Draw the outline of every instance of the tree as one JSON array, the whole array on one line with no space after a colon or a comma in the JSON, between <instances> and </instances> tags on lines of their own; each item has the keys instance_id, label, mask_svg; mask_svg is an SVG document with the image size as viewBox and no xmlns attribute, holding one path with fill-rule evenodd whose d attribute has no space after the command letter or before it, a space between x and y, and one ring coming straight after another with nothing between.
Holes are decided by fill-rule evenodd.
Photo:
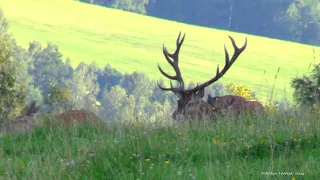
<instances>
[{"instance_id":1,"label":"tree","mask_svg":"<svg viewBox=\"0 0 320 180\"><path fill-rule=\"evenodd\" d=\"M103 69L100 73L99 71L97 78L99 85L100 90L96 99L100 101L102 98L104 89L106 89L110 90L112 86L119 85L120 81L122 77L122 74L118 71L114 69L108 64L103 68Z\"/></svg>"},{"instance_id":2,"label":"tree","mask_svg":"<svg viewBox=\"0 0 320 180\"><path fill-rule=\"evenodd\" d=\"M50 84L48 90L48 95L44 97L44 102L45 104L50 106L49 112L52 112L56 114L59 114L67 110L72 110L74 106L73 100L71 94L71 89L69 88L64 88L54 82L50 82Z\"/></svg>"},{"instance_id":3,"label":"tree","mask_svg":"<svg viewBox=\"0 0 320 180\"><path fill-rule=\"evenodd\" d=\"M28 52L31 58L32 64L29 68L29 73L33 76L34 82L34 86L40 88L44 97L48 94L50 83L58 84L64 89L71 86L72 82L73 73L73 69L70 63L70 59L67 59L65 64L62 59L62 55L57 46L49 42L46 47L43 49L40 43L34 41L29 44Z\"/></svg>"},{"instance_id":4,"label":"tree","mask_svg":"<svg viewBox=\"0 0 320 180\"><path fill-rule=\"evenodd\" d=\"M35 87L33 77L29 74L29 70L33 69L32 59L29 55L25 48L15 45L13 49L13 55L19 70L18 72L17 70L17 82L22 85L26 86L26 98L27 102L36 101L38 105L42 102L43 98L41 93L41 89L39 87Z\"/></svg>"},{"instance_id":5,"label":"tree","mask_svg":"<svg viewBox=\"0 0 320 180\"><path fill-rule=\"evenodd\" d=\"M0 8L0 123L2 123L9 119L10 119L19 114L25 104L25 86L17 81L17 77L18 77L17 73L18 65L15 60L13 54L13 49L16 45L15 39L7 32L8 28L8 24L6 18L5 18L2 10Z\"/></svg>"},{"instance_id":6,"label":"tree","mask_svg":"<svg viewBox=\"0 0 320 180\"><path fill-rule=\"evenodd\" d=\"M105 88L103 92L103 95L100 110L101 113L103 118L109 121L114 121L119 119L120 118L127 118L121 113L127 101L128 96L127 96L126 92L123 88L118 85L113 87L109 90Z\"/></svg>"},{"instance_id":7,"label":"tree","mask_svg":"<svg viewBox=\"0 0 320 180\"><path fill-rule=\"evenodd\" d=\"M294 0L290 5L287 10L285 16L283 17L281 22L286 24L289 29L289 30L292 35L293 40L314 44L320 44L320 2L317 0Z\"/></svg>"},{"instance_id":8,"label":"tree","mask_svg":"<svg viewBox=\"0 0 320 180\"><path fill-rule=\"evenodd\" d=\"M80 1L89 3L96 4L103 6L115 8L138 13L141 14L146 14L146 10L145 6L149 3L149 0L80 0Z\"/></svg>"},{"instance_id":9,"label":"tree","mask_svg":"<svg viewBox=\"0 0 320 180\"><path fill-rule=\"evenodd\" d=\"M311 107L312 107L316 104L318 104L319 106L320 100L320 64L317 64L312 71L312 74L308 76L304 75L303 77L298 77L292 80L291 85L294 89L294 98L297 103L302 106Z\"/></svg>"},{"instance_id":10,"label":"tree","mask_svg":"<svg viewBox=\"0 0 320 180\"><path fill-rule=\"evenodd\" d=\"M100 90L97 78L100 71L97 64L95 63L89 65L83 62L81 62L74 71L73 82L71 86L72 92L72 97L75 103L75 107L76 109L80 109L84 108L89 110L94 113L98 114L98 107L100 103L97 101L96 97L97 97Z\"/></svg>"}]
</instances>

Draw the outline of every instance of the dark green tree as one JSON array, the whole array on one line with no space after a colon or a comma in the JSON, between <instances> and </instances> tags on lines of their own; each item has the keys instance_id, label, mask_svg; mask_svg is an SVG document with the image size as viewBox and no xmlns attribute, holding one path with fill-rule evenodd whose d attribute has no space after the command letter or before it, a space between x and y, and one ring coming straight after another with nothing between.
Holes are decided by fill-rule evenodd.
<instances>
[{"instance_id":1,"label":"dark green tree","mask_svg":"<svg viewBox=\"0 0 320 180\"><path fill-rule=\"evenodd\" d=\"M97 100L96 97L97 97L100 90L97 78L100 71L97 64L93 63L89 65L83 62L81 62L77 67L75 70L71 87L72 89L72 97L75 103L75 107L76 109L80 109L84 108L89 110L94 113L98 114L98 108L100 104Z\"/></svg>"},{"instance_id":2,"label":"dark green tree","mask_svg":"<svg viewBox=\"0 0 320 180\"><path fill-rule=\"evenodd\" d=\"M283 23L284 21L289 29L289 30L292 35L293 40L294 40L306 43L316 44L320 44L320 2L317 0L294 0L290 5L287 10L285 15L283 18Z\"/></svg>"},{"instance_id":3,"label":"dark green tree","mask_svg":"<svg viewBox=\"0 0 320 180\"><path fill-rule=\"evenodd\" d=\"M50 82L48 90L48 94L44 97L44 104L49 108L49 112L53 113L54 114L58 114L63 112L67 110L71 110L74 109L74 103L71 94L71 89L66 87L61 87L61 85L57 84L54 82Z\"/></svg>"},{"instance_id":4,"label":"dark green tree","mask_svg":"<svg viewBox=\"0 0 320 180\"><path fill-rule=\"evenodd\" d=\"M120 83L120 81L122 77L122 74L118 71L114 69L108 64L103 68L103 69L100 73L99 71L97 78L100 90L98 94L97 100L99 100L99 102L102 98L104 89L110 90L112 86L119 85Z\"/></svg>"},{"instance_id":5,"label":"dark green tree","mask_svg":"<svg viewBox=\"0 0 320 180\"><path fill-rule=\"evenodd\" d=\"M8 24L6 18L5 18L2 10L0 8L0 124L13 117L19 115L26 102L25 101L26 97L24 84L18 83L18 76L17 72L19 67L17 62L14 58L13 52L16 45L15 39L7 32L8 28Z\"/></svg>"},{"instance_id":6,"label":"dark green tree","mask_svg":"<svg viewBox=\"0 0 320 180\"><path fill-rule=\"evenodd\" d=\"M294 89L294 98L297 103L302 106L312 107L316 104L320 105L319 104L320 100L320 64L317 64L312 71L311 75L307 76L305 75L301 77L294 78L292 81L291 85Z\"/></svg>"},{"instance_id":7,"label":"dark green tree","mask_svg":"<svg viewBox=\"0 0 320 180\"><path fill-rule=\"evenodd\" d=\"M114 86L110 89L109 90L105 88L103 91L103 95L101 103L100 112L100 113L105 120L112 121L116 121L120 119L125 119L127 114L123 114L123 109L127 104L128 98L128 94L127 96L126 92L121 86L117 85L118 86Z\"/></svg>"},{"instance_id":8,"label":"dark green tree","mask_svg":"<svg viewBox=\"0 0 320 180\"><path fill-rule=\"evenodd\" d=\"M34 82L34 86L40 88L44 97L48 94L49 87L51 86L50 83L59 84L63 89L71 86L73 75L73 69L70 63L70 59L67 59L66 62L63 62L61 53L56 45L50 43L49 42L45 48L42 48L41 44L37 42L30 42L28 51L31 58L32 64L29 68L29 73L33 76Z\"/></svg>"},{"instance_id":9,"label":"dark green tree","mask_svg":"<svg viewBox=\"0 0 320 180\"><path fill-rule=\"evenodd\" d=\"M89 3L96 4L103 6L115 8L138 13L141 14L146 14L146 7L145 7L149 2L149 0L80 0L80 1Z\"/></svg>"}]
</instances>

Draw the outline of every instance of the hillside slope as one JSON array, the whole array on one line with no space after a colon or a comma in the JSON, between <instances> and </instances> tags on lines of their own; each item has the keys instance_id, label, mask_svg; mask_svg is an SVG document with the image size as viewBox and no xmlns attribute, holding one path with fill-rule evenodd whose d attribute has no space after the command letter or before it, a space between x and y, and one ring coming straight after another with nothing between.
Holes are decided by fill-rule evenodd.
<instances>
[{"instance_id":1,"label":"hillside slope","mask_svg":"<svg viewBox=\"0 0 320 180\"><path fill-rule=\"evenodd\" d=\"M162 53L162 45L164 42L171 52L175 47L175 41L179 31L186 32L186 38L180 53L180 65L183 75L187 82L202 82L212 77L215 73L217 64L224 65L224 54L223 47L225 43L231 55L233 51L228 35L234 36L238 46L243 45L246 36L248 40L248 47L229 71L221 80L245 85L256 90L258 95L265 97L270 94L271 89L275 84L275 91L279 97L285 95L284 88L291 97L290 80L300 74L308 72L309 63L314 63L314 55L311 46L304 45L249 35L189 25L116 10L78 2L71 0L0 0L0 5L9 21L11 27L10 30L21 46L27 47L30 41L35 40L45 43L49 41L58 45L64 55L70 57L73 65L77 65L81 60L89 63L95 60L100 65L110 64L115 68L125 72L140 71L145 73L150 77L156 79L163 78L156 67L158 62L167 72L172 72ZM279 67L281 69L276 80L274 78ZM316 47L316 52L319 53L320 49Z\"/></svg>"}]
</instances>

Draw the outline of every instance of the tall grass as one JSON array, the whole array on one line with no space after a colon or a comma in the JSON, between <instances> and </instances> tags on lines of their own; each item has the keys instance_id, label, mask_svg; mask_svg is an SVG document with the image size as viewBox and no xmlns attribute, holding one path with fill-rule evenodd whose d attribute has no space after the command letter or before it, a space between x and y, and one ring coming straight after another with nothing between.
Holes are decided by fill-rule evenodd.
<instances>
[{"instance_id":1,"label":"tall grass","mask_svg":"<svg viewBox=\"0 0 320 180\"><path fill-rule=\"evenodd\" d=\"M221 119L215 123L196 123L173 125L163 125L151 126L147 124L108 124L104 126L98 126L85 124L73 127L38 128L29 133L7 135L1 138L0 161L0 177L4 179L71 179L203 179L287 179L291 178L302 179L318 179L320 175L320 141L318 133L320 129L320 124L317 117L301 112L288 111L264 117L247 115L241 118L230 118ZM292 172L292 175L284 175L285 172Z\"/></svg>"}]
</instances>

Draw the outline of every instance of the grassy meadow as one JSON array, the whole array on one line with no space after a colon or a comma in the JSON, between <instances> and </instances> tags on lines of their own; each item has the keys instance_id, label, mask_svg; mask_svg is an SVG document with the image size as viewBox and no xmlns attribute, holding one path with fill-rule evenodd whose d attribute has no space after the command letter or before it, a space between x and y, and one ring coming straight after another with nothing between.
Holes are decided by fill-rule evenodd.
<instances>
[{"instance_id":1,"label":"grassy meadow","mask_svg":"<svg viewBox=\"0 0 320 180\"><path fill-rule=\"evenodd\" d=\"M320 125L318 119L309 115L303 114L285 113L281 114L275 114L268 117L253 117L247 116L241 119L231 118L221 119L214 123L196 123L175 125L169 124L152 124L142 123L118 124L109 124L105 126L81 125L76 128L67 127L43 128L38 128L26 133L14 133L9 136L5 136L0 139L0 179L127 179L224 179L316 179L320 179L320 141L319 137Z\"/></svg>"},{"instance_id":2,"label":"grassy meadow","mask_svg":"<svg viewBox=\"0 0 320 180\"><path fill-rule=\"evenodd\" d=\"M293 180L308 179L320 180L320 125L319 116L310 114L301 110L293 111L289 110L285 112L274 112L266 116L225 117L214 122L179 124L173 124L164 117L164 122L153 124L140 120L141 122L108 123L98 126L94 124L83 124L76 127L50 127L43 124L29 132L21 133L0 134L0 179L141 179L179 179L183 180L194 179L289 179ZM266 97L272 94L280 98L286 96L291 100L290 80L295 77L308 72L309 64L317 62L320 48L294 43L244 34L189 25L82 3L71 0L0 0L0 5L9 21L10 30L20 45L27 47L30 41L35 40L43 43L52 42L58 45L65 57L71 57L72 63L75 67L81 60L89 63L95 61L102 66L108 63L122 72L140 71L146 73L150 78L157 79L162 77L157 68L158 62L167 72L172 72L162 53L161 46L164 42L170 51L174 50L176 37L180 31L188 33L181 51L180 66L186 81L203 82L215 74L217 64L224 64L223 44L225 43L231 55L233 51L228 35L235 37L238 46L242 46L246 37L248 38L248 47L221 81L242 84L255 90L260 97Z\"/></svg>"},{"instance_id":3,"label":"grassy meadow","mask_svg":"<svg viewBox=\"0 0 320 180\"><path fill-rule=\"evenodd\" d=\"M224 64L224 52L223 47L225 43L231 55L233 51L228 35L234 36L239 47L243 44L246 37L248 38L248 47L231 69L220 82L230 82L244 85L255 90L260 97L265 99L273 88L277 99L285 97L291 100L292 91L290 84L291 79L308 72L309 64L319 60L313 58L319 55L320 49L316 47L261 37L239 33L196 26L160 19L83 3L71 0L56 0L52 1L46 0L0 0L0 4L11 26L10 30L20 45L27 47L30 41L35 40L43 43L50 42L58 44L65 57L70 57L73 65L77 65L80 61L91 62L95 61L102 66L109 63L115 68L123 72L139 71L146 73L151 79L158 79L162 77L157 68L158 62L167 72L172 72L162 53L162 46L164 42L170 51L174 51L176 38L180 30L187 35L180 54L180 65L186 82L203 82L214 75L218 64ZM280 69L276 80L274 79L279 67ZM312 52L315 47L315 54Z\"/></svg>"}]
</instances>

